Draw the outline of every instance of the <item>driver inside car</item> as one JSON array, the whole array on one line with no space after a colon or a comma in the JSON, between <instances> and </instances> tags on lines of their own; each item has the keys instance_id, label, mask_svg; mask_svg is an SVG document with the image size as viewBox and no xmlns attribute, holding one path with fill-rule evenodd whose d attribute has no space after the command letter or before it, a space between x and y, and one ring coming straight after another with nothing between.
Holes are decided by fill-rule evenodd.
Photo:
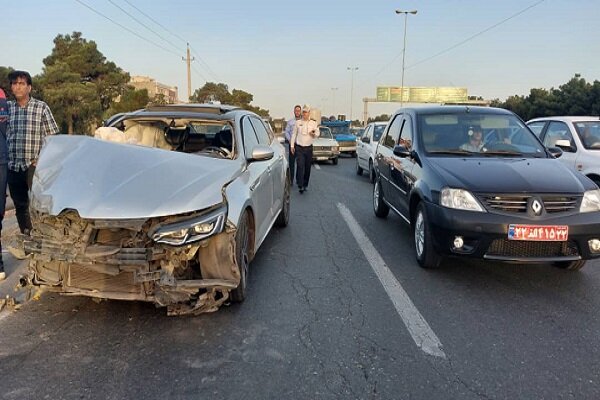
<instances>
[{"instance_id":1,"label":"driver inside car","mask_svg":"<svg viewBox=\"0 0 600 400\"><path fill-rule=\"evenodd\" d=\"M460 149L472 152L480 152L483 146L482 135L482 131L480 127L469 127L468 134L469 138L468 142L460 146Z\"/></svg>"}]
</instances>

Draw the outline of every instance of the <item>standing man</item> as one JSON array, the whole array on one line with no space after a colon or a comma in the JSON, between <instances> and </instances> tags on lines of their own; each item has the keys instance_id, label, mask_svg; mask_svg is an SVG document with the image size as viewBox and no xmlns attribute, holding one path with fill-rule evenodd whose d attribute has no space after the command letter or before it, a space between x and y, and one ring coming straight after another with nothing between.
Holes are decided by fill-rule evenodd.
<instances>
[{"instance_id":1,"label":"standing man","mask_svg":"<svg viewBox=\"0 0 600 400\"><path fill-rule=\"evenodd\" d=\"M292 138L290 145L291 153L296 154L297 166L297 173L296 180L301 194L307 189L310 176L313 152L313 140L320 135L320 133L317 122L310 119L310 108L307 104L302 109L302 119L296 121L293 131Z\"/></svg>"},{"instance_id":2,"label":"standing man","mask_svg":"<svg viewBox=\"0 0 600 400\"><path fill-rule=\"evenodd\" d=\"M288 160L290 173L291 185L293 186L294 179L295 165L296 158L295 154L291 151L292 143L292 136L294 127L297 120L300 120L301 116L301 106L297 104L294 108L294 118L288 120L285 130L285 138L288 143L288 153L289 155Z\"/></svg>"},{"instance_id":3,"label":"standing man","mask_svg":"<svg viewBox=\"0 0 600 400\"><path fill-rule=\"evenodd\" d=\"M2 222L4 217L6 201L7 179L7 173L8 154L6 138L6 132L8 120L8 105L5 93L0 87L0 281L6 278L2 256L1 236Z\"/></svg>"},{"instance_id":4,"label":"standing man","mask_svg":"<svg viewBox=\"0 0 600 400\"><path fill-rule=\"evenodd\" d=\"M38 156L46 136L58 133L58 127L48 106L45 102L29 97L32 89L32 80L29 72L16 70L9 73L9 81L16 101L8 101L9 113L7 135L9 161L8 166L8 185L11 197L15 206L15 212L21 233L28 234L32 228L29 211L29 192Z\"/></svg>"}]
</instances>

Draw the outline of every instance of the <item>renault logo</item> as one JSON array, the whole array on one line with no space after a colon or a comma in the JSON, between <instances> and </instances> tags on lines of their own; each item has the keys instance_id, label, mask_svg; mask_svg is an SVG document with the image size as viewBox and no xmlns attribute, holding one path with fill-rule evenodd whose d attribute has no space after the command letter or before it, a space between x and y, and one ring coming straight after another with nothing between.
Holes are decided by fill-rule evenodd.
<instances>
[{"instance_id":1,"label":"renault logo","mask_svg":"<svg viewBox=\"0 0 600 400\"><path fill-rule=\"evenodd\" d=\"M540 215L542 210L542 206L540 202L536 199L534 200L533 200L531 204L531 208L533 211L535 215Z\"/></svg>"}]
</instances>

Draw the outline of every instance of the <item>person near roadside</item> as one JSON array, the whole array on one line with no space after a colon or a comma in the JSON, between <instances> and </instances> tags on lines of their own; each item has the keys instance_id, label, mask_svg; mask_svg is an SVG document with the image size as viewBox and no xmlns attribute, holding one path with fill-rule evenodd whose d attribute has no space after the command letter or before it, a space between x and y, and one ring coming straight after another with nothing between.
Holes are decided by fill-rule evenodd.
<instances>
[{"instance_id":1,"label":"person near roadside","mask_svg":"<svg viewBox=\"0 0 600 400\"><path fill-rule=\"evenodd\" d=\"M300 193L303 193L308 187L311 169L313 150L313 142L320 134L318 123L310 118L310 106L304 105L302 109L302 118L296 121L290 143L291 152L295 154L297 163L296 178L297 183Z\"/></svg>"},{"instance_id":2,"label":"person near roadside","mask_svg":"<svg viewBox=\"0 0 600 400\"><path fill-rule=\"evenodd\" d=\"M32 98L30 94L32 89L32 80L29 72L16 70L10 72L8 76L15 101L8 101L8 128L6 134L8 149L8 186L15 208L16 217L21 233L28 235L32 227L29 211L29 192L38 156L46 136L56 134L59 130L49 107L45 102Z\"/></svg>"},{"instance_id":3,"label":"person near roadside","mask_svg":"<svg viewBox=\"0 0 600 400\"><path fill-rule=\"evenodd\" d=\"M286 126L284 134L285 134L285 139L288 144L288 160L290 176L290 182L293 187L295 176L295 170L296 158L295 154L291 150L291 140L294 128L296 121L301 119L301 106L297 104L294 108L294 118L288 120Z\"/></svg>"},{"instance_id":4,"label":"person near roadside","mask_svg":"<svg viewBox=\"0 0 600 400\"><path fill-rule=\"evenodd\" d=\"M2 256L1 233L3 220L5 212L7 184L8 164L8 152L6 138L6 132L8 121L8 105L5 92L0 87L0 281L6 278Z\"/></svg>"}]
</instances>

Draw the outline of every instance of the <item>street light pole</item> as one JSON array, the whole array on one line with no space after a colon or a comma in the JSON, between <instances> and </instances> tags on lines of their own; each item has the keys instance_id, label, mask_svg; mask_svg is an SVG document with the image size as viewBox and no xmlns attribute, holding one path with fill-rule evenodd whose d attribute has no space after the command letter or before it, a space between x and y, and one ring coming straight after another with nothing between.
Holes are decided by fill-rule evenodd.
<instances>
[{"instance_id":1,"label":"street light pole","mask_svg":"<svg viewBox=\"0 0 600 400\"><path fill-rule=\"evenodd\" d=\"M354 75L354 71L358 70L360 68L358 67L346 67L348 68L346 69L351 71L351 87L350 106L350 120L352 124L353 118L352 106L353 98L353 89Z\"/></svg>"},{"instance_id":2,"label":"street light pole","mask_svg":"<svg viewBox=\"0 0 600 400\"><path fill-rule=\"evenodd\" d=\"M336 116L336 120L337 118L337 116L335 110L335 97L336 91L340 88L336 87L333 87L331 88L332 92L332 111L332 115Z\"/></svg>"},{"instance_id":3,"label":"street light pole","mask_svg":"<svg viewBox=\"0 0 600 400\"><path fill-rule=\"evenodd\" d=\"M402 68L401 89L400 102L401 108L403 104L404 92L404 81L405 59L406 42L407 20L407 16L409 13L415 15L413 14L417 14L417 10L405 11L399 10L395 10L396 14L404 14L405 18L404 31L404 43L403 47Z\"/></svg>"}]
</instances>

